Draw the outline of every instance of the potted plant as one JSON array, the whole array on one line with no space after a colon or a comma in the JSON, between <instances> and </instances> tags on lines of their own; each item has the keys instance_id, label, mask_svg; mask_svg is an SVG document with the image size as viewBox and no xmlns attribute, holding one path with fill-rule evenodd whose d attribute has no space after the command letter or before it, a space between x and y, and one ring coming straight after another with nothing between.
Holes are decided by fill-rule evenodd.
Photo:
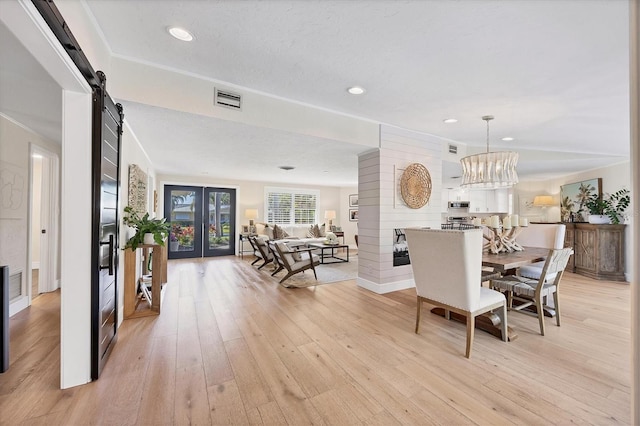
<instances>
[{"instance_id":1,"label":"potted plant","mask_svg":"<svg viewBox=\"0 0 640 426\"><path fill-rule=\"evenodd\" d=\"M625 213L630 204L630 191L627 189L621 189L612 194L604 194L601 197L596 194L591 195L586 202L586 207L590 210L589 223L604 224L609 223L618 224L625 219Z\"/></svg>"},{"instance_id":2,"label":"potted plant","mask_svg":"<svg viewBox=\"0 0 640 426\"><path fill-rule=\"evenodd\" d=\"M123 219L124 224L133 228L136 230L135 235L128 240L124 249L130 248L135 251L140 244L156 244L164 246L164 241L169 233L170 229L170 224L164 219L149 218L149 214L145 213L142 217L130 206L124 208L125 216Z\"/></svg>"}]
</instances>

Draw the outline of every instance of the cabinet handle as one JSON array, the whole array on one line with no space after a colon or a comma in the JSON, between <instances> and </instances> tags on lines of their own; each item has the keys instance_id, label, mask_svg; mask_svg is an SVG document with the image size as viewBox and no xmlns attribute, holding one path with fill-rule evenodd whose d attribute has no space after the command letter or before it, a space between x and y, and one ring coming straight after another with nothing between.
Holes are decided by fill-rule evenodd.
<instances>
[{"instance_id":1,"label":"cabinet handle","mask_svg":"<svg viewBox=\"0 0 640 426\"><path fill-rule=\"evenodd\" d=\"M108 245L109 254L108 257L108 265L106 266L100 266L100 270L107 269L108 269L108 273L110 276L114 274L114 264L113 253L114 239L114 235L112 234L108 236L110 237L108 241L99 242L101 246L106 245Z\"/></svg>"}]
</instances>

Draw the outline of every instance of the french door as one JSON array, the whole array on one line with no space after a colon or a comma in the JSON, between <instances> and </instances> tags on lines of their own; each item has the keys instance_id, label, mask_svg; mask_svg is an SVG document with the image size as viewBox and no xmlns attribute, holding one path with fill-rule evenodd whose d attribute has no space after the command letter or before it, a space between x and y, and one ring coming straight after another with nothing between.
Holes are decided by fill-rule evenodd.
<instances>
[{"instance_id":1,"label":"french door","mask_svg":"<svg viewBox=\"0 0 640 426\"><path fill-rule=\"evenodd\" d=\"M164 197L164 215L171 224L168 255L169 259L219 256L224 255L231 255L235 253L235 208L236 198L235 189L166 185Z\"/></svg>"}]
</instances>

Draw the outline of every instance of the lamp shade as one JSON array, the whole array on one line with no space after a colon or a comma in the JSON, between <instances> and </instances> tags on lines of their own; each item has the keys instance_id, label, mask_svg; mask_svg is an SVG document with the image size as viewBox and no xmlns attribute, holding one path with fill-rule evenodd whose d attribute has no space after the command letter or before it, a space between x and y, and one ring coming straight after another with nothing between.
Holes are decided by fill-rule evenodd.
<instances>
[{"instance_id":1,"label":"lamp shade","mask_svg":"<svg viewBox=\"0 0 640 426\"><path fill-rule=\"evenodd\" d=\"M494 116L488 115L481 118L487 122L487 130L486 153L481 153L467 156L460 160L462 168L462 180L461 187L466 188L489 189L493 188L510 187L518 183L518 178L516 167L519 157L518 153L511 151L505 151L491 152L489 149L489 121L493 120Z\"/></svg>"},{"instance_id":2,"label":"lamp shade","mask_svg":"<svg viewBox=\"0 0 640 426\"><path fill-rule=\"evenodd\" d=\"M258 219L258 210L256 209L246 209L245 212L245 218L250 219Z\"/></svg>"},{"instance_id":3,"label":"lamp shade","mask_svg":"<svg viewBox=\"0 0 640 426\"><path fill-rule=\"evenodd\" d=\"M534 206L539 207L545 207L552 206L555 204L553 198L553 196L549 195L538 195L540 196L535 196L533 203Z\"/></svg>"},{"instance_id":4,"label":"lamp shade","mask_svg":"<svg viewBox=\"0 0 640 426\"><path fill-rule=\"evenodd\" d=\"M336 211L334 210L326 210L324 214L324 218L327 219L331 220L336 218Z\"/></svg>"}]
</instances>

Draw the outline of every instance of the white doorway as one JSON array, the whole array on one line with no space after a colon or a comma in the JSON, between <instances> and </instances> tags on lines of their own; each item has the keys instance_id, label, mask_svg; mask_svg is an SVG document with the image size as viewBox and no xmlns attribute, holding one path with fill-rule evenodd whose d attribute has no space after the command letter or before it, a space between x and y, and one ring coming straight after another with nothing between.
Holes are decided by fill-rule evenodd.
<instances>
[{"instance_id":1,"label":"white doorway","mask_svg":"<svg viewBox=\"0 0 640 426\"><path fill-rule=\"evenodd\" d=\"M53 291L59 287L58 274L58 232L59 166L59 161L56 155L38 146L32 144L30 149L31 169L30 227L30 258L29 264L31 268L29 292L31 300L41 293Z\"/></svg>"}]
</instances>

